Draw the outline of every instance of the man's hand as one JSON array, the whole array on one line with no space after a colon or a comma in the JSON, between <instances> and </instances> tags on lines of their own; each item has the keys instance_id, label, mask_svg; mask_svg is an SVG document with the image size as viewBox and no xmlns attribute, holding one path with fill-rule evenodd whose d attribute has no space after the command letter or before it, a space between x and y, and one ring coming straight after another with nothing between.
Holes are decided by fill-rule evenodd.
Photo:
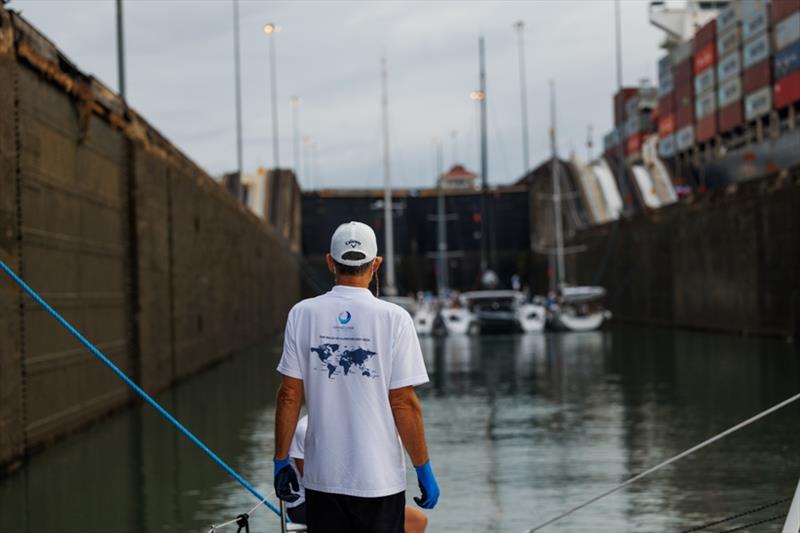
<instances>
[{"instance_id":1,"label":"man's hand","mask_svg":"<svg viewBox=\"0 0 800 533\"><path fill-rule=\"evenodd\" d=\"M273 459L274 465L274 485L276 496L282 500L290 503L296 501L299 497L299 482L296 474L290 463L289 458L281 459Z\"/></svg>"},{"instance_id":2,"label":"man's hand","mask_svg":"<svg viewBox=\"0 0 800 533\"><path fill-rule=\"evenodd\" d=\"M419 485L421 492L421 498L413 497L414 501L421 507L425 509L433 509L437 503L440 495L440 489L431 468L430 461L426 461L422 466L415 466Z\"/></svg>"}]
</instances>

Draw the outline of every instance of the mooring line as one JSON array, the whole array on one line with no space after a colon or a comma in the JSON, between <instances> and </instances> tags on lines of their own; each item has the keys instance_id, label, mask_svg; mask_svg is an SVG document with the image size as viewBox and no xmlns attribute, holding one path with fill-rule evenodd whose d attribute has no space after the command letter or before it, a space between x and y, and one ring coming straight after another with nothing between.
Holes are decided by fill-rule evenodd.
<instances>
[{"instance_id":1,"label":"mooring line","mask_svg":"<svg viewBox=\"0 0 800 533\"><path fill-rule=\"evenodd\" d=\"M621 489L665 467L674 462L699 450L747 426L772 413L800 399L800 393L791 397L726 430L677 455L666 460L600 494L593 497L550 519L522 532L526 533L532 533L568 516L585 507L616 492Z\"/></svg>"},{"instance_id":2,"label":"mooring line","mask_svg":"<svg viewBox=\"0 0 800 533\"><path fill-rule=\"evenodd\" d=\"M140 396L199 448L219 466L260 501L264 501L269 508L276 514L280 516L280 511L275 505L268 501L247 481L211 450L198 438L140 387L69 323L44 300L0 258L0 267L17 284L87 348Z\"/></svg>"}]
</instances>

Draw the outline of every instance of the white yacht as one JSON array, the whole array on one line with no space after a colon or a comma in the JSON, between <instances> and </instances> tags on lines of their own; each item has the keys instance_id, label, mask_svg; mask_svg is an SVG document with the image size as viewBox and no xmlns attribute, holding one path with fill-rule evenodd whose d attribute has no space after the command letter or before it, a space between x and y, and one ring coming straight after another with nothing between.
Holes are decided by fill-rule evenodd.
<instances>
[{"instance_id":1,"label":"white yacht","mask_svg":"<svg viewBox=\"0 0 800 533\"><path fill-rule=\"evenodd\" d=\"M611 317L611 313L603 307L602 302L606 292L603 287L584 286L580 287L563 287L555 301L547 301L547 318L548 324L552 329L564 331L592 331L600 328L605 321Z\"/></svg>"},{"instance_id":2,"label":"white yacht","mask_svg":"<svg viewBox=\"0 0 800 533\"><path fill-rule=\"evenodd\" d=\"M438 313L437 312L436 306L433 302L425 301L420 303L414 298L402 296L382 296L381 298L397 305L405 309L411 316L414 322L415 328L418 335L430 335L434 333L434 329Z\"/></svg>"},{"instance_id":3,"label":"white yacht","mask_svg":"<svg viewBox=\"0 0 800 533\"><path fill-rule=\"evenodd\" d=\"M513 290L484 290L462 293L455 305L441 310L441 315L446 329L449 334L461 334L482 332L495 330L531 332L542 331L545 325L546 314L544 305L527 302L525 296L522 292Z\"/></svg>"}]
</instances>

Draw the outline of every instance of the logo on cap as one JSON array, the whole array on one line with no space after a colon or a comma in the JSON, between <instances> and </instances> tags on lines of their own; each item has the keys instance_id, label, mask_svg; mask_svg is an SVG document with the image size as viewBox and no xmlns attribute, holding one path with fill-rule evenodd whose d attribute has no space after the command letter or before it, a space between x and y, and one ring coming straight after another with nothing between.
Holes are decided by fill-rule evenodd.
<instances>
[{"instance_id":1,"label":"logo on cap","mask_svg":"<svg viewBox=\"0 0 800 533\"><path fill-rule=\"evenodd\" d=\"M361 246L362 243L360 241L356 240L349 240L345 242L345 245L352 247L350 248L355 248L359 246Z\"/></svg>"},{"instance_id":2,"label":"logo on cap","mask_svg":"<svg viewBox=\"0 0 800 533\"><path fill-rule=\"evenodd\" d=\"M344 311L339 314L337 318L339 323L343 325L348 323L351 320L352 316L350 312L348 311Z\"/></svg>"}]
</instances>

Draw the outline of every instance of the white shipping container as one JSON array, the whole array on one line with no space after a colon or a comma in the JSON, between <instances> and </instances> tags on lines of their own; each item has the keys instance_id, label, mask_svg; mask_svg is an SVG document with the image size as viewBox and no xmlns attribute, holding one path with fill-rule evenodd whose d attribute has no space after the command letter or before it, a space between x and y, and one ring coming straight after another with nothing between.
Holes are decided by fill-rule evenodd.
<instances>
[{"instance_id":1,"label":"white shipping container","mask_svg":"<svg viewBox=\"0 0 800 533\"><path fill-rule=\"evenodd\" d=\"M716 91L712 90L698 96L695 98L695 116L697 120L712 114L716 111L716 104L717 96Z\"/></svg>"},{"instance_id":2,"label":"white shipping container","mask_svg":"<svg viewBox=\"0 0 800 533\"><path fill-rule=\"evenodd\" d=\"M624 126L624 138L628 139L627 138L639 132L641 127L641 122L640 118L638 114L634 114L627 119Z\"/></svg>"},{"instance_id":3,"label":"white shipping container","mask_svg":"<svg viewBox=\"0 0 800 533\"><path fill-rule=\"evenodd\" d=\"M741 55L739 51L736 51L721 59L717 66L717 73L718 83L721 83L730 78L735 76L739 76L741 72Z\"/></svg>"},{"instance_id":4,"label":"white shipping container","mask_svg":"<svg viewBox=\"0 0 800 533\"><path fill-rule=\"evenodd\" d=\"M741 43L740 34L740 30L738 26L734 26L718 37L717 44L718 57L721 57L737 49Z\"/></svg>"},{"instance_id":5,"label":"white shipping container","mask_svg":"<svg viewBox=\"0 0 800 533\"><path fill-rule=\"evenodd\" d=\"M745 118L749 121L769 113L772 107L772 86L767 86L748 95L745 99Z\"/></svg>"},{"instance_id":6,"label":"white shipping container","mask_svg":"<svg viewBox=\"0 0 800 533\"><path fill-rule=\"evenodd\" d=\"M735 0L721 10L717 18L717 33L723 33L728 29L736 25L736 23L740 20L741 14L741 1Z\"/></svg>"},{"instance_id":7,"label":"white shipping container","mask_svg":"<svg viewBox=\"0 0 800 533\"><path fill-rule=\"evenodd\" d=\"M678 150L684 150L690 148L694 143L694 125L690 125L685 127L678 131L675 135L675 145Z\"/></svg>"},{"instance_id":8,"label":"white shipping container","mask_svg":"<svg viewBox=\"0 0 800 533\"><path fill-rule=\"evenodd\" d=\"M619 129L616 128L604 136L604 148L606 151L619 145Z\"/></svg>"},{"instance_id":9,"label":"white shipping container","mask_svg":"<svg viewBox=\"0 0 800 533\"><path fill-rule=\"evenodd\" d=\"M743 63L744 69L747 69L770 57L769 33L764 33L756 38L745 46L743 52Z\"/></svg>"},{"instance_id":10,"label":"white shipping container","mask_svg":"<svg viewBox=\"0 0 800 533\"><path fill-rule=\"evenodd\" d=\"M742 39L746 42L766 32L769 27L769 21L768 12L765 6L760 9L756 10L747 17L743 17L742 24Z\"/></svg>"},{"instance_id":11,"label":"white shipping container","mask_svg":"<svg viewBox=\"0 0 800 533\"><path fill-rule=\"evenodd\" d=\"M741 78L735 77L720 85L718 92L718 107L722 108L736 101L741 99L742 93L742 87Z\"/></svg>"},{"instance_id":12,"label":"white shipping container","mask_svg":"<svg viewBox=\"0 0 800 533\"><path fill-rule=\"evenodd\" d=\"M674 88L674 80L672 74L667 75L659 79L659 83L657 96L660 98L672 92Z\"/></svg>"},{"instance_id":13,"label":"white shipping container","mask_svg":"<svg viewBox=\"0 0 800 533\"><path fill-rule=\"evenodd\" d=\"M670 135L660 139L658 147L658 152L661 157L670 157L674 155L675 151L675 135Z\"/></svg>"},{"instance_id":14,"label":"white shipping container","mask_svg":"<svg viewBox=\"0 0 800 533\"><path fill-rule=\"evenodd\" d=\"M629 99L625 103L625 117L631 117L637 114L640 99L638 95Z\"/></svg>"},{"instance_id":15,"label":"white shipping container","mask_svg":"<svg viewBox=\"0 0 800 533\"><path fill-rule=\"evenodd\" d=\"M776 23L774 34L775 50L779 51L787 47L800 39L800 11L797 11L777 24Z\"/></svg>"},{"instance_id":16,"label":"white shipping container","mask_svg":"<svg viewBox=\"0 0 800 533\"><path fill-rule=\"evenodd\" d=\"M668 54L661 58L658 62L658 68L659 78L663 77L664 75L671 74L672 62L672 57Z\"/></svg>"},{"instance_id":17,"label":"white shipping container","mask_svg":"<svg viewBox=\"0 0 800 533\"><path fill-rule=\"evenodd\" d=\"M716 77L716 71L715 66L712 65L697 75L694 80L694 85L695 93L699 94L714 88Z\"/></svg>"},{"instance_id":18,"label":"white shipping container","mask_svg":"<svg viewBox=\"0 0 800 533\"><path fill-rule=\"evenodd\" d=\"M770 0L733 0L740 5L740 11L741 19L745 19L751 17L755 13L766 9L767 4L769 4Z\"/></svg>"}]
</instances>

